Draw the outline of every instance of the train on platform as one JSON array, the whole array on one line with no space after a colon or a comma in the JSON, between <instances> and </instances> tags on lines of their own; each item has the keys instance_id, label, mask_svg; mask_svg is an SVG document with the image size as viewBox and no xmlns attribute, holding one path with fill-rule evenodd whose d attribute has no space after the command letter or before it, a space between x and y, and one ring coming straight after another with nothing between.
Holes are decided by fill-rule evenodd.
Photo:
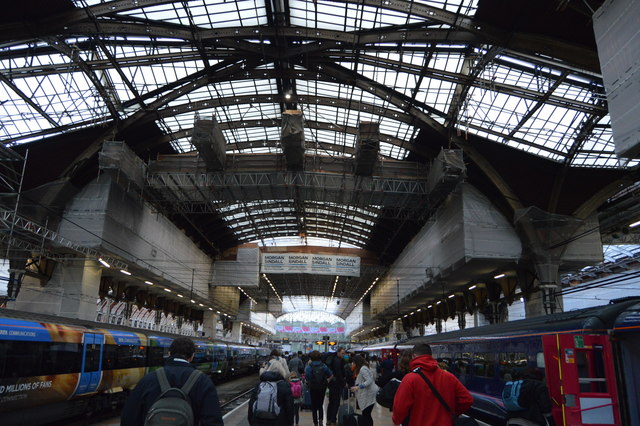
<instances>
[{"instance_id":1,"label":"train on platform","mask_svg":"<svg viewBox=\"0 0 640 426\"><path fill-rule=\"evenodd\" d=\"M176 335L80 320L68 320L57 317L0 309L0 416L3 425L34 424L48 423L117 406L123 402L128 393L145 374L162 366L170 346ZM255 371L271 352L267 348L192 337L197 348L193 362L196 368L217 380Z\"/></svg>"},{"instance_id":2,"label":"train on platform","mask_svg":"<svg viewBox=\"0 0 640 426\"><path fill-rule=\"evenodd\" d=\"M552 403L552 414L557 425L640 425L640 297L631 297L612 301L607 305L485 326L414 338L395 343L390 342L364 347L362 351L372 355L397 358L403 350L412 348L416 343L429 343L434 357L460 380L474 396L474 403L469 415L493 425L504 424L507 413L501 398L505 382L519 377L524 371L538 373L548 388Z\"/></svg>"}]
</instances>

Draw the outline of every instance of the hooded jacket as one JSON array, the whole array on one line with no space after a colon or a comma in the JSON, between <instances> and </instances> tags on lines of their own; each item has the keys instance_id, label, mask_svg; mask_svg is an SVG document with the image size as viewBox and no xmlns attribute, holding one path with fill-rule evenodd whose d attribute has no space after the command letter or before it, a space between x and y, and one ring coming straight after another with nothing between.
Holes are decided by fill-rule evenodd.
<instances>
[{"instance_id":1,"label":"hooded jacket","mask_svg":"<svg viewBox=\"0 0 640 426\"><path fill-rule=\"evenodd\" d=\"M411 413L409 426L444 426L453 424L452 414L443 406L420 375L412 372L405 375L397 391L394 399L392 420L395 425L401 424L406 417ZM429 355L422 355L412 360L410 366L412 370L419 368L424 375L429 379L456 416L466 412L473 403L473 397L454 375L439 368L436 361Z\"/></svg>"},{"instance_id":2,"label":"hooded jacket","mask_svg":"<svg viewBox=\"0 0 640 426\"><path fill-rule=\"evenodd\" d=\"M259 384L255 387L250 399L248 409L248 416L249 424L253 426L292 426L294 423L294 413L293 398L290 386L279 373L271 371L266 371L260 377L260 382L276 382L277 386L277 401L280 411L278 418L273 420L253 419L253 406L258 396Z\"/></svg>"}]
</instances>

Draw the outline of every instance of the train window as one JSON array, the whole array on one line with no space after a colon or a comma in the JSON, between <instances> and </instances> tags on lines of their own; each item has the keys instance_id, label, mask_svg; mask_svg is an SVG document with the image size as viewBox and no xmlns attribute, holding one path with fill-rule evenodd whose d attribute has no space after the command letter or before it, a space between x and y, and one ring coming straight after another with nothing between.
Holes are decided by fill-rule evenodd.
<instances>
[{"instance_id":1,"label":"train window","mask_svg":"<svg viewBox=\"0 0 640 426\"><path fill-rule=\"evenodd\" d=\"M600 393L607 393L607 386L605 374L604 362L602 348L594 347L593 350L576 350L576 362L578 370L579 383L581 392Z\"/></svg>"},{"instance_id":2,"label":"train window","mask_svg":"<svg viewBox=\"0 0 640 426\"><path fill-rule=\"evenodd\" d=\"M544 369L545 367L544 353L542 352L538 352L536 355L536 364L538 368Z\"/></svg>"},{"instance_id":3,"label":"train window","mask_svg":"<svg viewBox=\"0 0 640 426\"><path fill-rule=\"evenodd\" d=\"M116 368L116 345L103 345L102 370L112 370Z\"/></svg>"},{"instance_id":4,"label":"train window","mask_svg":"<svg viewBox=\"0 0 640 426\"><path fill-rule=\"evenodd\" d=\"M81 366L81 344L58 342L54 342L49 344L48 361L51 365L51 369L45 368L45 371L52 371L48 374L62 374L79 371Z\"/></svg>"},{"instance_id":5,"label":"train window","mask_svg":"<svg viewBox=\"0 0 640 426\"><path fill-rule=\"evenodd\" d=\"M495 353L475 353L473 360L473 373L475 376L486 377L494 377L495 373L495 365L496 357Z\"/></svg>"},{"instance_id":6,"label":"train window","mask_svg":"<svg viewBox=\"0 0 640 426\"><path fill-rule=\"evenodd\" d=\"M162 366L164 363L165 353L168 354L168 348L165 348L157 346L151 346L147 348L148 350L148 367Z\"/></svg>"},{"instance_id":7,"label":"train window","mask_svg":"<svg viewBox=\"0 0 640 426\"><path fill-rule=\"evenodd\" d=\"M227 350L226 346L215 346L214 349L214 357L215 361L222 361L226 360L227 356Z\"/></svg>"},{"instance_id":8,"label":"train window","mask_svg":"<svg viewBox=\"0 0 640 426\"><path fill-rule=\"evenodd\" d=\"M79 371L81 360L81 345L72 343L50 342L4 341L0 345L0 378L10 378L71 373Z\"/></svg>"},{"instance_id":9,"label":"train window","mask_svg":"<svg viewBox=\"0 0 640 426\"><path fill-rule=\"evenodd\" d=\"M527 359L526 354L515 352L499 353L499 377L504 381L510 381L517 377L527 366Z\"/></svg>"},{"instance_id":10,"label":"train window","mask_svg":"<svg viewBox=\"0 0 640 426\"><path fill-rule=\"evenodd\" d=\"M102 369L107 370L133 368L144 367L146 363L146 354L145 356L146 347L142 346L114 345L104 345L103 352ZM157 354L155 358L150 356L149 362L149 366L155 366L163 364L162 354L163 348L158 348L160 351L160 360L158 364ZM85 371L97 371L95 370L87 370L85 367Z\"/></svg>"}]
</instances>

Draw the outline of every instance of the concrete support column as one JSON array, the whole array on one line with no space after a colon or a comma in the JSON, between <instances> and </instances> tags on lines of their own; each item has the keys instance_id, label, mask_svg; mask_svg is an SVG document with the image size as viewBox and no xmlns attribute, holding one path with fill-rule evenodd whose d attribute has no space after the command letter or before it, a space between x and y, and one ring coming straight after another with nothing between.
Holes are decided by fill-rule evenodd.
<instances>
[{"instance_id":1,"label":"concrete support column","mask_svg":"<svg viewBox=\"0 0 640 426\"><path fill-rule=\"evenodd\" d=\"M560 287L559 266L558 262L542 262L534 264L534 266L540 282L538 286L541 292L536 293L525 302L525 310L527 317L541 315L551 314L557 312L561 312L563 309L562 297L559 293Z\"/></svg>"},{"instance_id":2,"label":"concrete support column","mask_svg":"<svg viewBox=\"0 0 640 426\"><path fill-rule=\"evenodd\" d=\"M205 337L216 338L217 336L217 327L219 316L215 311L204 310L203 325L203 331Z\"/></svg>"},{"instance_id":3,"label":"concrete support column","mask_svg":"<svg viewBox=\"0 0 640 426\"><path fill-rule=\"evenodd\" d=\"M240 321L234 321L232 324L231 335L229 340L233 342L241 343L242 341L242 326Z\"/></svg>"},{"instance_id":4,"label":"concrete support column","mask_svg":"<svg viewBox=\"0 0 640 426\"><path fill-rule=\"evenodd\" d=\"M25 276L20 293L17 300L11 303L10 308L23 311L50 314L64 317L95 321L97 310L97 301L99 297L99 289L101 274L101 269L95 261L84 259L65 261L56 268L50 281L43 287L40 280Z\"/></svg>"}]
</instances>

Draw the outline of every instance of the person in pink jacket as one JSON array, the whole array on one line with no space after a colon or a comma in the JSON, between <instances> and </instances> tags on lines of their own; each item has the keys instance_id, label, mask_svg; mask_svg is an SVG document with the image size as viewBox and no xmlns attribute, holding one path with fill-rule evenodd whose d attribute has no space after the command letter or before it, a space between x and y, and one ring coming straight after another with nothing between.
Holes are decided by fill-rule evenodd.
<instances>
[{"instance_id":1,"label":"person in pink jacket","mask_svg":"<svg viewBox=\"0 0 640 426\"><path fill-rule=\"evenodd\" d=\"M473 403L473 397L460 381L452 374L439 368L436 360L432 358L431 347L427 344L416 344L413 349L413 358L410 364L412 372L405 375L395 395L392 418L394 425L400 425L410 413L409 426L444 426L453 424L454 417L466 412ZM418 371L428 378L451 410L450 411L440 402L424 379L420 375Z\"/></svg>"}]
</instances>

